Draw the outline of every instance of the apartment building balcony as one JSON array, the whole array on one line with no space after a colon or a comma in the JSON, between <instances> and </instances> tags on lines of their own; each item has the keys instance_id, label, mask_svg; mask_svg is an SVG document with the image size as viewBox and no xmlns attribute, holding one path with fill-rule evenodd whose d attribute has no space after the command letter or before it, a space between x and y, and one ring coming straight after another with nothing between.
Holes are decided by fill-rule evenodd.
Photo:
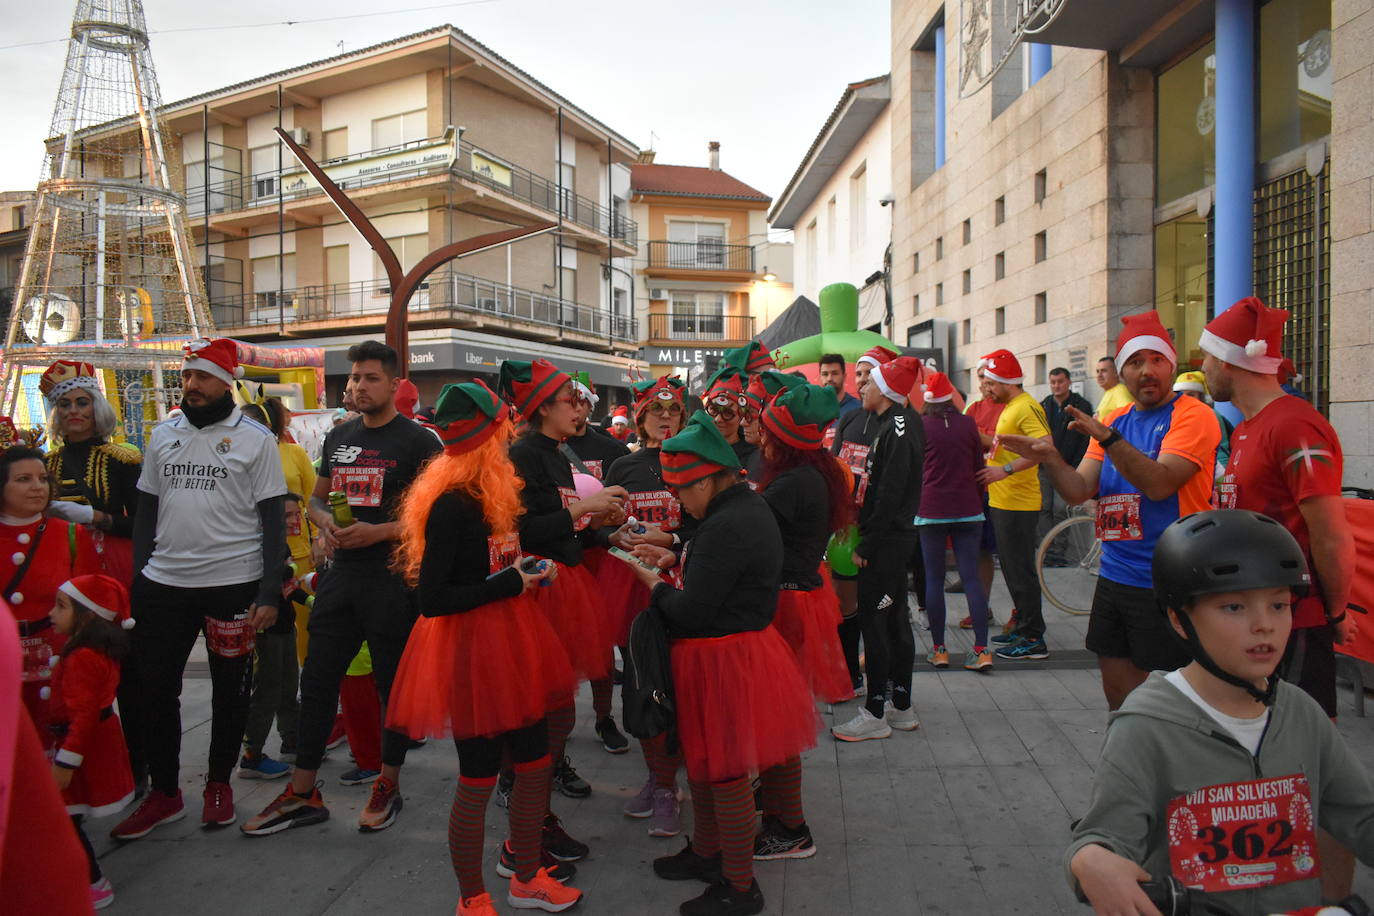
<instances>
[{"instance_id":1,"label":"apartment building balcony","mask_svg":"<svg viewBox=\"0 0 1374 916\"><path fill-rule=\"evenodd\" d=\"M648 332L646 343L651 346L664 346L694 344L703 344L717 348L739 346L753 339L755 323L753 316L674 311L648 314Z\"/></svg>"},{"instance_id":2,"label":"apartment building balcony","mask_svg":"<svg viewBox=\"0 0 1374 916\"><path fill-rule=\"evenodd\" d=\"M540 341L561 341L607 351L630 348L639 344L637 323L633 317L442 268L429 276L409 302L409 327L458 327ZM212 314L218 332L239 338L302 337L384 328L390 301L390 287L384 280L210 297Z\"/></svg>"},{"instance_id":3,"label":"apartment building balcony","mask_svg":"<svg viewBox=\"0 0 1374 916\"><path fill-rule=\"evenodd\" d=\"M631 256L638 248L638 226L633 220L525 168L465 141L452 129L444 135L340 157L320 163L326 174L360 206L369 207L413 197L418 193L440 191L451 194L455 206L503 221L553 221L562 223L565 241L609 251L610 256ZM188 187L185 193L193 230L204 227L233 236L245 236L255 228L276 223L279 204L285 216L305 226L334 218L336 210L310 172L289 165L281 169L246 176L232 173L226 178Z\"/></svg>"},{"instance_id":4,"label":"apartment building balcony","mask_svg":"<svg viewBox=\"0 0 1374 916\"><path fill-rule=\"evenodd\" d=\"M648 261L645 274L652 277L687 279L716 279L746 281L755 279L754 252L753 246L730 244L711 239L688 242L680 241L652 240L648 242Z\"/></svg>"}]
</instances>

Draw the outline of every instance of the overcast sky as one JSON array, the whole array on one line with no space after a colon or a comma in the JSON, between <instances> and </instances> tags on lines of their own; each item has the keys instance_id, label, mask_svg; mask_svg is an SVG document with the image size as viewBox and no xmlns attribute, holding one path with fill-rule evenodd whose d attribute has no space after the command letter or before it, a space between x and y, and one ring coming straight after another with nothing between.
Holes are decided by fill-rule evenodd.
<instances>
[{"instance_id":1,"label":"overcast sky","mask_svg":"<svg viewBox=\"0 0 1374 916\"><path fill-rule=\"evenodd\" d=\"M408 12L291 25L200 29L375 13L381 5L360 0L243 0L222 4L189 3L184 0L143 0L163 97L167 102L339 53L339 41L348 51L448 22L457 26L643 148L655 147L659 162L705 166L707 141L721 141L723 169L776 198L848 83L889 72L889 0L754 0L671 2L664 0L485 0L441 6L434 0L401 0L394 5ZM34 188L67 50L67 41L0 50L0 93L6 127L0 134L0 191ZM0 0L0 46L67 37L75 4L72 0Z\"/></svg>"}]
</instances>

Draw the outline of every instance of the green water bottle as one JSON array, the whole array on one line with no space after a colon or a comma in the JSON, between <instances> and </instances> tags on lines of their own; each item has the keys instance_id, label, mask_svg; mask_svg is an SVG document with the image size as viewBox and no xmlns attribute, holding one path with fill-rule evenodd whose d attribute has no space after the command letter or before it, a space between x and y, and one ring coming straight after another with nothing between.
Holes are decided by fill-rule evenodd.
<instances>
[{"instance_id":1,"label":"green water bottle","mask_svg":"<svg viewBox=\"0 0 1374 916\"><path fill-rule=\"evenodd\" d=\"M330 491L329 496L329 503L335 526L341 528L351 526L355 521L346 495L340 491Z\"/></svg>"}]
</instances>

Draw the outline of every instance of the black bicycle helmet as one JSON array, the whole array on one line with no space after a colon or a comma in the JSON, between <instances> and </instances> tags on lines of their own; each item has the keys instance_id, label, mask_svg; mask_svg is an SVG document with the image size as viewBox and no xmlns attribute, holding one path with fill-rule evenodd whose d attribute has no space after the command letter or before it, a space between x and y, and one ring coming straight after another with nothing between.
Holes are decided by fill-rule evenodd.
<instances>
[{"instance_id":1,"label":"black bicycle helmet","mask_svg":"<svg viewBox=\"0 0 1374 916\"><path fill-rule=\"evenodd\" d=\"M1162 612L1174 609L1185 632L1184 644L1195 660L1216 677L1244 689L1266 704L1272 703L1277 678L1270 677L1267 689L1261 692L1250 682L1222 670L1203 649L1186 609L1193 600L1204 595L1260 588L1288 587L1301 596L1312 584L1306 560L1294 536L1275 520L1257 512L1228 509L1189 514L1168 526L1158 539L1153 556L1153 581L1155 598Z\"/></svg>"}]
</instances>

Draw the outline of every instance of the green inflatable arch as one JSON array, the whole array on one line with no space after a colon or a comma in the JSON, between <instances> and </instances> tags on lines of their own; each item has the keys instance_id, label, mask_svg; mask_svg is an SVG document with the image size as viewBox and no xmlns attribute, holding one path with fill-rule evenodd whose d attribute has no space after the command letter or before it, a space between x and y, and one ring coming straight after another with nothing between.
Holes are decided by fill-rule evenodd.
<instances>
[{"instance_id":1,"label":"green inflatable arch","mask_svg":"<svg viewBox=\"0 0 1374 916\"><path fill-rule=\"evenodd\" d=\"M877 332L858 329L858 290L853 284L837 283L824 287L819 293L820 333L778 347L771 355L780 369L816 362L822 354L838 353L848 362L852 362L875 346L881 346L900 352L899 346Z\"/></svg>"}]
</instances>

